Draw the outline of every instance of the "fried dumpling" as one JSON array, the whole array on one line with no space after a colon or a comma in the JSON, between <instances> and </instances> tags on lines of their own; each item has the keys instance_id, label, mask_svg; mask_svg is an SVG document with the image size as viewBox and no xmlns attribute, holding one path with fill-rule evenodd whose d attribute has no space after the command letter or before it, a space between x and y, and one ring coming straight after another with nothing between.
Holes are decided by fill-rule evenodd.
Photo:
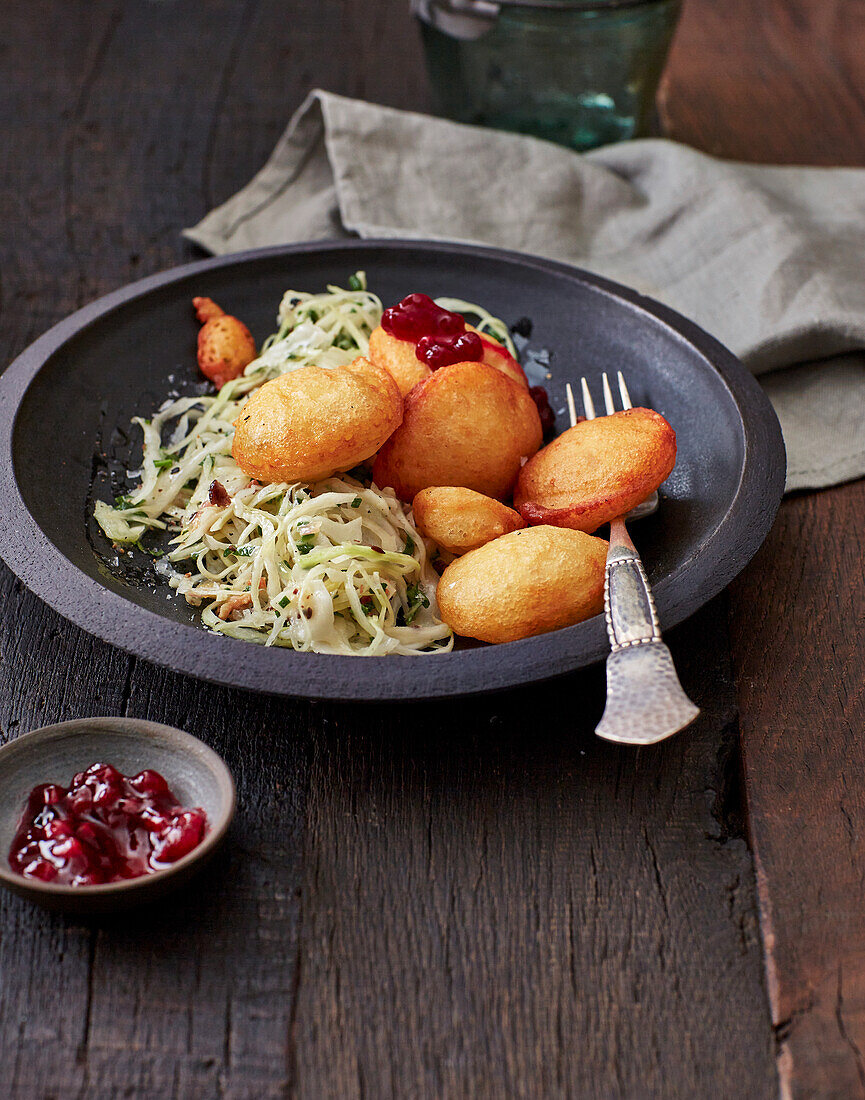
<instances>
[{"instance_id":1,"label":"fried dumpling","mask_svg":"<svg viewBox=\"0 0 865 1100\"><path fill-rule=\"evenodd\" d=\"M445 550L455 554L462 554L479 547L506 533L525 527L525 522L516 511L497 500L471 489L449 486L427 487L415 496L412 506L413 516L418 529Z\"/></svg>"},{"instance_id":2,"label":"fried dumpling","mask_svg":"<svg viewBox=\"0 0 865 1100\"><path fill-rule=\"evenodd\" d=\"M541 525L511 532L459 557L446 568L436 590L441 618L458 634L493 643L513 641L573 625L603 611L607 543L601 539L576 531Z\"/></svg>"},{"instance_id":3,"label":"fried dumpling","mask_svg":"<svg viewBox=\"0 0 865 1100\"><path fill-rule=\"evenodd\" d=\"M412 389L405 401L404 421L378 453L373 470L374 483L383 488L391 485L402 500L411 501L419 491L430 486L462 486L501 500L509 497L522 463L537 451L543 437L537 407L526 390L499 371L480 362L462 362L443 367Z\"/></svg>"},{"instance_id":4,"label":"fried dumpling","mask_svg":"<svg viewBox=\"0 0 865 1100\"><path fill-rule=\"evenodd\" d=\"M327 369L310 365L273 379L251 394L235 422L235 434L231 453L245 474L265 482L315 481L356 466L373 455L402 421L403 403L397 384L386 370L361 357L347 366Z\"/></svg>"},{"instance_id":5,"label":"fried dumpling","mask_svg":"<svg viewBox=\"0 0 865 1100\"><path fill-rule=\"evenodd\" d=\"M648 408L634 408L579 423L566 431L528 461L520 472L514 495L514 505L528 523L567 527L591 533L603 524L625 514L655 491L670 474L676 462L676 434L663 416Z\"/></svg>"}]
</instances>

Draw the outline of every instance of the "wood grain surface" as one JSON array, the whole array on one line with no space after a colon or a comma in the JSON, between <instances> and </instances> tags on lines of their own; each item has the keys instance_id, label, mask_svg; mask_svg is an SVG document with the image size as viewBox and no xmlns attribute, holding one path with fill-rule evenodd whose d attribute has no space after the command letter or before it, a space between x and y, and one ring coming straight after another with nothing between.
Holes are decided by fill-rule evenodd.
<instances>
[{"instance_id":1,"label":"wood grain surface","mask_svg":"<svg viewBox=\"0 0 865 1100\"><path fill-rule=\"evenodd\" d=\"M865 576L861 567L865 485L860 482L815 494L797 494L785 501L774 529L759 555L731 590L731 628L738 693L750 836L757 865L761 920L782 1097L834 1100L865 1097L865 762L862 629L865 622ZM722 155L755 161L865 166L865 7L856 0L734 0L723 5L687 0L663 91L662 114L670 136Z\"/></svg>"},{"instance_id":2,"label":"wood grain surface","mask_svg":"<svg viewBox=\"0 0 865 1100\"><path fill-rule=\"evenodd\" d=\"M13 1098L52 1097L776 1097L779 1080L792 1097L865 1096L865 980L862 919L861 662L856 629L863 621L863 581L855 519L863 511L860 485L789 500L765 549L737 585L669 637L686 687L705 712L694 732L657 748L626 751L593 738L604 687L599 669L509 696L422 707L340 707L273 701L197 683L123 655L71 627L0 570L0 727L5 740L38 725L86 714L128 714L173 723L203 738L225 757L238 782L239 810L225 858L169 903L123 917L83 922L41 912L13 896L0 897L0 1092ZM0 59L0 360L5 363L57 319L101 293L194 256L178 232L246 182L267 156L292 111L314 85L414 109L429 106L418 42L403 0L307 3L289 0L6 0ZM673 136L719 153L756 160L856 163L865 148L862 17L857 1L688 0L664 89L661 114ZM760 875L746 841L746 809Z\"/></svg>"}]
</instances>

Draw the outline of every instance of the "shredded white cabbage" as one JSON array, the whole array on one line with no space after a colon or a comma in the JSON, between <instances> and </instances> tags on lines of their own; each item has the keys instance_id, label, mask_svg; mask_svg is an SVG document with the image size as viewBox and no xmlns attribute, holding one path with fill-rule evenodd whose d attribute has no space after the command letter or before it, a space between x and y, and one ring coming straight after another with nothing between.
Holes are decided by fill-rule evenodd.
<instances>
[{"instance_id":1,"label":"shredded white cabbage","mask_svg":"<svg viewBox=\"0 0 865 1100\"><path fill-rule=\"evenodd\" d=\"M220 633L258 643L324 653L352 655L424 654L448 651L453 647L453 633L438 617L435 592L438 577L428 558L435 547L418 533L409 510L392 493L343 474L314 484L260 484L244 474L232 457L233 422L250 392L277 375L313 364L323 367L343 366L368 351L369 336L381 320L382 302L366 289L365 273L357 272L347 290L331 285L322 295L287 291L279 307L277 332L266 340L261 352L240 377L225 384L215 396L182 397L164 403L152 420L133 418L144 434L139 486L110 505L97 501L94 518L114 544L138 544L147 531L174 531L169 552L148 551L162 558L156 569L191 605L200 606L202 623ZM477 316L479 328L510 344L506 326L477 306L451 299L439 299L441 305ZM215 481L226 490L228 505L213 488Z\"/></svg>"},{"instance_id":2,"label":"shredded white cabbage","mask_svg":"<svg viewBox=\"0 0 865 1100\"><path fill-rule=\"evenodd\" d=\"M260 356L247 367L245 374L256 376L259 383L287 372L312 364L325 368L347 365L360 355L367 354L370 335L380 322L383 309L380 299L366 289L365 272L357 272L349 282L355 289L344 290L330 284L325 293L313 294L289 290L283 297L277 315L278 330L264 341Z\"/></svg>"}]
</instances>

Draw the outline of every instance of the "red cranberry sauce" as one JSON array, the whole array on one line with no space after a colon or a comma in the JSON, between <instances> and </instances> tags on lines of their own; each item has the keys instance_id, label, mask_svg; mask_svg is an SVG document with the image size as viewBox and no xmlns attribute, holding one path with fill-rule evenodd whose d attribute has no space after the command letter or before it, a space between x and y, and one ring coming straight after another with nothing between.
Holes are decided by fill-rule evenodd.
<instances>
[{"instance_id":1,"label":"red cranberry sauce","mask_svg":"<svg viewBox=\"0 0 865 1100\"><path fill-rule=\"evenodd\" d=\"M467 331L464 318L458 313L446 310L436 304L428 295L417 293L403 298L400 302L384 311L381 324L384 330L399 339L410 341L415 344L417 358L433 370L458 362L482 360L484 352L482 339L475 333Z\"/></svg>"},{"instance_id":2,"label":"red cranberry sauce","mask_svg":"<svg viewBox=\"0 0 865 1100\"><path fill-rule=\"evenodd\" d=\"M465 332L455 336L424 336L418 342L416 348L416 357L433 370L459 362L478 362L482 360L484 352L482 339L475 332Z\"/></svg>"},{"instance_id":3,"label":"red cranberry sauce","mask_svg":"<svg viewBox=\"0 0 865 1100\"><path fill-rule=\"evenodd\" d=\"M383 312L381 324L383 329L394 337L415 343L416 357L433 371L458 362L481 362L484 358L485 348L493 349L497 354L513 358L506 348L486 339L476 332L467 330L465 320L461 314L441 308L427 294L415 293L407 296L398 303Z\"/></svg>"},{"instance_id":4,"label":"red cranberry sauce","mask_svg":"<svg viewBox=\"0 0 865 1100\"><path fill-rule=\"evenodd\" d=\"M549 401L548 395L546 390L543 386L538 385L529 387L529 393L537 407L544 435L548 434L554 426L555 419L555 415Z\"/></svg>"},{"instance_id":5,"label":"red cranberry sauce","mask_svg":"<svg viewBox=\"0 0 865 1100\"><path fill-rule=\"evenodd\" d=\"M385 331L398 338L416 343L424 336L430 335L445 336L453 336L465 332L465 321L461 314L440 308L427 294L415 293L409 295L393 306L385 310L382 316L382 326Z\"/></svg>"},{"instance_id":6,"label":"red cranberry sauce","mask_svg":"<svg viewBox=\"0 0 865 1100\"><path fill-rule=\"evenodd\" d=\"M75 775L68 789L56 784L38 784L30 794L9 853L10 868L23 876L63 885L95 885L135 878L160 870L193 850L202 841L208 826L203 809L183 809L160 774L148 768L132 778L124 776L111 765L98 763Z\"/></svg>"}]
</instances>

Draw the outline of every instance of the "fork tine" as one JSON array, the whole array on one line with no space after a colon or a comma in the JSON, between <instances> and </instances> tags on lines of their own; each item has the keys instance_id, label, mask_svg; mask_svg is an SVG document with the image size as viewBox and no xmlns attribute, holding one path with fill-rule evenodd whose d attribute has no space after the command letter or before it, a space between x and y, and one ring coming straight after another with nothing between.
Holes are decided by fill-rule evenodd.
<instances>
[{"instance_id":1,"label":"fork tine","mask_svg":"<svg viewBox=\"0 0 865 1100\"><path fill-rule=\"evenodd\" d=\"M570 426L573 427L577 424L577 415L573 391L570 383L566 383L566 396L570 422Z\"/></svg>"},{"instance_id":2,"label":"fork tine","mask_svg":"<svg viewBox=\"0 0 865 1100\"><path fill-rule=\"evenodd\" d=\"M631 409L633 406L625 381L622 371L618 371L618 377L619 389L624 409Z\"/></svg>"},{"instance_id":3,"label":"fork tine","mask_svg":"<svg viewBox=\"0 0 865 1100\"><path fill-rule=\"evenodd\" d=\"M591 395L585 377L581 377L581 387L584 410L587 419L594 419L596 414Z\"/></svg>"},{"instance_id":4,"label":"fork tine","mask_svg":"<svg viewBox=\"0 0 865 1100\"><path fill-rule=\"evenodd\" d=\"M615 411L615 407L611 390L607 374L605 371L602 375L602 383L605 407L607 415L612 415Z\"/></svg>"}]
</instances>

